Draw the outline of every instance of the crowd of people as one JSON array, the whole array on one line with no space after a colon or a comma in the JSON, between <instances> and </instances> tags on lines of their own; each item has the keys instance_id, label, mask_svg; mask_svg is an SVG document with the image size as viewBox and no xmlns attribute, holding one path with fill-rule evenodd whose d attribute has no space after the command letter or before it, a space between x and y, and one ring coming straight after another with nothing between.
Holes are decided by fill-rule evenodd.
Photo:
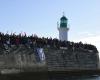
<instances>
[{"instance_id":1,"label":"crowd of people","mask_svg":"<svg viewBox=\"0 0 100 80\"><path fill-rule=\"evenodd\" d=\"M6 46L11 47L11 45L17 45L17 46L21 44L24 45L28 45L32 48L37 47L47 47L60 49L61 47L71 50L84 50L82 51L86 50L84 51L90 51L90 50L97 53L98 51L96 47L96 46L89 44L84 44L81 42L76 43L68 41L61 41L55 38L54 39L50 38L45 38L43 37L41 38L35 35L27 36L25 32L24 35L20 34L16 35L15 33L7 34L9 33L3 34L5 33L0 32L0 44L1 46L8 45Z\"/></svg>"}]
</instances>

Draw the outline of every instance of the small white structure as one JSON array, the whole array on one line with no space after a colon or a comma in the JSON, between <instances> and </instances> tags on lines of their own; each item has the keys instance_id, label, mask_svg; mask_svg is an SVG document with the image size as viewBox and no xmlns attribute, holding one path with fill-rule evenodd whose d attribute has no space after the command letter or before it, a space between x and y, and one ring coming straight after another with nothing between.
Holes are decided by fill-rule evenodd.
<instances>
[{"instance_id":1,"label":"small white structure","mask_svg":"<svg viewBox=\"0 0 100 80\"><path fill-rule=\"evenodd\" d=\"M68 19L63 15L60 19L60 28L58 24L57 27L59 31L59 39L62 41L68 41L68 32L69 28L67 27L67 23Z\"/></svg>"}]
</instances>

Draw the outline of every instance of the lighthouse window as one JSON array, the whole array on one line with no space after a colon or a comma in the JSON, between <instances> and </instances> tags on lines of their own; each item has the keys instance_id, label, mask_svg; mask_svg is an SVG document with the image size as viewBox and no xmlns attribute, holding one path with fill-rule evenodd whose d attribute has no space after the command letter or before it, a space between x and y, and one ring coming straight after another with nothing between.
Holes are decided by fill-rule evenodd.
<instances>
[{"instance_id":1,"label":"lighthouse window","mask_svg":"<svg viewBox=\"0 0 100 80\"><path fill-rule=\"evenodd\" d=\"M66 21L64 20L62 20L61 23L66 23Z\"/></svg>"},{"instance_id":2,"label":"lighthouse window","mask_svg":"<svg viewBox=\"0 0 100 80\"><path fill-rule=\"evenodd\" d=\"M64 23L66 23L65 19L63 22Z\"/></svg>"}]
</instances>

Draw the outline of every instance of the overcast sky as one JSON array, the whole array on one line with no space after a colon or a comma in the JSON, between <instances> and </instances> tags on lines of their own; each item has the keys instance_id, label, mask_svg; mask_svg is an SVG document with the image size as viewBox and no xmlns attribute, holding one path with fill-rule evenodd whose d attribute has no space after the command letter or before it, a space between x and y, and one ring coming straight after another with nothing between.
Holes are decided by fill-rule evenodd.
<instances>
[{"instance_id":1,"label":"overcast sky","mask_svg":"<svg viewBox=\"0 0 100 80\"><path fill-rule=\"evenodd\" d=\"M0 0L0 31L5 33L7 32L11 33L12 32L16 32L17 34L21 32L25 32L29 35L33 34L37 34L40 37L47 37L58 38L57 21L59 22L59 21L63 14L64 11L65 13L65 14L68 19L68 24L70 29L69 32L69 41L74 41L76 42L81 41L85 43L90 43L96 45L99 51L100 51L100 0Z\"/></svg>"}]
</instances>

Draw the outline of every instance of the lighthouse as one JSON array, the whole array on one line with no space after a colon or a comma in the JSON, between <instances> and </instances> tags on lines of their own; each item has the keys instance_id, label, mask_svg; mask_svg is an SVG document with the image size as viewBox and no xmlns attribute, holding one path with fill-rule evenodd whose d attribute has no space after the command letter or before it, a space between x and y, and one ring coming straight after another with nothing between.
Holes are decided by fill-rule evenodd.
<instances>
[{"instance_id":1,"label":"lighthouse","mask_svg":"<svg viewBox=\"0 0 100 80\"><path fill-rule=\"evenodd\" d=\"M59 33L59 39L62 41L68 41L68 30L69 32L68 24L68 20L64 14L60 19L60 26L58 23L57 26Z\"/></svg>"}]
</instances>

